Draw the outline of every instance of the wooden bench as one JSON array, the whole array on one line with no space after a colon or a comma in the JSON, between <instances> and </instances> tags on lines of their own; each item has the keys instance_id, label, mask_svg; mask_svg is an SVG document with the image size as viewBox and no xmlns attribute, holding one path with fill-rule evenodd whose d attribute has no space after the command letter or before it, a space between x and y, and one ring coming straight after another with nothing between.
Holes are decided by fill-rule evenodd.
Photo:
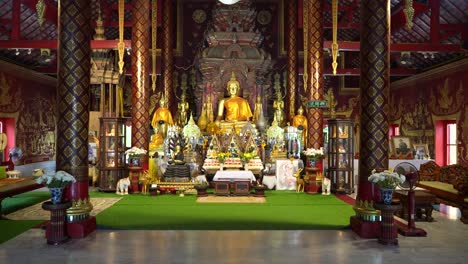
<instances>
[{"instance_id":1,"label":"wooden bench","mask_svg":"<svg viewBox=\"0 0 468 264\"><path fill-rule=\"evenodd\" d=\"M416 185L431 192L433 194L437 196L436 201L442 203L459 208L461 212L461 221L466 224L468 224L468 165L455 164L441 167L433 161L421 164L419 172L419 181Z\"/></svg>"},{"instance_id":2,"label":"wooden bench","mask_svg":"<svg viewBox=\"0 0 468 264\"><path fill-rule=\"evenodd\" d=\"M31 177L24 178L9 178L0 180L0 216L1 218L2 201L6 198L19 194L40 188L45 186L42 184L37 184L35 178Z\"/></svg>"}]
</instances>

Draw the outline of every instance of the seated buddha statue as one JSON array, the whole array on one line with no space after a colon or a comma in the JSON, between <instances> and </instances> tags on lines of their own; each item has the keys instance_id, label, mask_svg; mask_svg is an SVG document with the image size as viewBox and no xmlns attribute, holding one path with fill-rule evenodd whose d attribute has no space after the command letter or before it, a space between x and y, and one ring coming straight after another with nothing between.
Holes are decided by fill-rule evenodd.
<instances>
[{"instance_id":1,"label":"seated buddha statue","mask_svg":"<svg viewBox=\"0 0 468 264\"><path fill-rule=\"evenodd\" d=\"M165 97L164 98L164 94L160 100L160 107L158 108L157 109L153 115L152 121L151 124L153 128L157 126L159 121L163 121L169 125L173 125L174 124L171 112L170 111L167 106L167 101Z\"/></svg>"},{"instance_id":2,"label":"seated buddha statue","mask_svg":"<svg viewBox=\"0 0 468 264\"><path fill-rule=\"evenodd\" d=\"M247 100L237 95L240 89L240 85L235 76L235 72L232 72L231 78L227 85L227 89L230 96L229 98L225 98L220 100L218 108L217 122L218 121L224 120L228 122L243 121L249 121L253 115L249 104Z\"/></svg>"},{"instance_id":3,"label":"seated buddha statue","mask_svg":"<svg viewBox=\"0 0 468 264\"><path fill-rule=\"evenodd\" d=\"M163 137L167 137L167 130L169 125L174 125L172 115L170 111L167 106L167 101L163 94L160 100L160 107L154 112L151 124L156 133L161 133Z\"/></svg>"}]
</instances>

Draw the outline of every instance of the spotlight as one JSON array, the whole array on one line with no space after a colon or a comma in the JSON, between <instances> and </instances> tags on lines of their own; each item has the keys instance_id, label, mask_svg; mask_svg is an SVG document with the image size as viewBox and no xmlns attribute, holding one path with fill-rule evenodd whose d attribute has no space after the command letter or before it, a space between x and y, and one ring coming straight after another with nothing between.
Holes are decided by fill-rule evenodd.
<instances>
[{"instance_id":1,"label":"spotlight","mask_svg":"<svg viewBox=\"0 0 468 264\"><path fill-rule=\"evenodd\" d=\"M424 59L427 59L428 58L428 54L427 53L423 53Z\"/></svg>"},{"instance_id":2,"label":"spotlight","mask_svg":"<svg viewBox=\"0 0 468 264\"><path fill-rule=\"evenodd\" d=\"M431 59L435 59L435 54L433 53L431 53Z\"/></svg>"},{"instance_id":3,"label":"spotlight","mask_svg":"<svg viewBox=\"0 0 468 264\"><path fill-rule=\"evenodd\" d=\"M27 53L29 56L32 52L32 49L28 49Z\"/></svg>"},{"instance_id":4,"label":"spotlight","mask_svg":"<svg viewBox=\"0 0 468 264\"><path fill-rule=\"evenodd\" d=\"M126 51L127 55L131 55L130 50L130 48L127 48Z\"/></svg>"},{"instance_id":5,"label":"spotlight","mask_svg":"<svg viewBox=\"0 0 468 264\"><path fill-rule=\"evenodd\" d=\"M18 56L20 53L19 49L16 49L15 55Z\"/></svg>"}]
</instances>

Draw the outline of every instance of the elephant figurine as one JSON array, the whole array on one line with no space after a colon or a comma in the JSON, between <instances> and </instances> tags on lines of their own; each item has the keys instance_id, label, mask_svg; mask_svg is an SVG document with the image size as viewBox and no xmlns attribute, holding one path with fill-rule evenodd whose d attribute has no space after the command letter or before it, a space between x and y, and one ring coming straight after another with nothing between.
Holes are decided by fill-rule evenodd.
<instances>
[{"instance_id":1,"label":"elephant figurine","mask_svg":"<svg viewBox=\"0 0 468 264\"><path fill-rule=\"evenodd\" d=\"M117 183L116 190L116 194L125 195L129 194L128 193L128 188L130 184L130 181L128 177L120 179Z\"/></svg>"}]
</instances>

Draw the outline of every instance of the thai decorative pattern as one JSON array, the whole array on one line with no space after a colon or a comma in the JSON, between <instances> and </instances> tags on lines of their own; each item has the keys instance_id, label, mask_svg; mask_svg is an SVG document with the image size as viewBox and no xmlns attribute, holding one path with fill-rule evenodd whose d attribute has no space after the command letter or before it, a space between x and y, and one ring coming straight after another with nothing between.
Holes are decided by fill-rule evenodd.
<instances>
[{"instance_id":1,"label":"thai decorative pattern","mask_svg":"<svg viewBox=\"0 0 468 264\"><path fill-rule=\"evenodd\" d=\"M287 67L287 88L286 97L289 98L287 115L289 120L295 116L296 110L296 88L299 92L300 89L297 89L297 66L298 62L297 57L297 18L298 14L297 9L297 1L296 0L292 1L287 1L287 10L288 14L287 27Z\"/></svg>"},{"instance_id":2,"label":"thai decorative pattern","mask_svg":"<svg viewBox=\"0 0 468 264\"><path fill-rule=\"evenodd\" d=\"M63 170L75 176L78 182L88 180L88 147L89 99L90 63L91 52L90 39L92 36L92 30L90 24L90 19L91 13L90 8L91 4L89 0L81 0L75 1L70 0L61 2L59 42L67 42L67 45L59 45L58 80L58 109L57 136L57 155L56 162L57 170ZM75 12L70 12L70 10L75 10Z\"/></svg>"},{"instance_id":3,"label":"thai decorative pattern","mask_svg":"<svg viewBox=\"0 0 468 264\"><path fill-rule=\"evenodd\" d=\"M373 199L371 191L371 187L367 182L367 178L371 173L374 168L383 168L388 167L388 160L389 146L388 133L389 129L388 120L389 76L389 59L388 55L390 42L390 37L389 12L386 0L365 0L361 2L361 19L362 23L361 32L361 80L360 84L361 94L361 129L360 134L359 185L357 200L367 201Z\"/></svg>"},{"instance_id":4,"label":"thai decorative pattern","mask_svg":"<svg viewBox=\"0 0 468 264\"><path fill-rule=\"evenodd\" d=\"M149 108L149 95L150 87L149 76L151 60L149 51L150 37L150 33L148 29L151 25L149 17L150 5L149 1L138 0L134 3L133 16L132 41L132 145L144 149L148 148L150 139L148 125L151 122ZM142 157L142 163L147 161L147 154Z\"/></svg>"},{"instance_id":5,"label":"thai decorative pattern","mask_svg":"<svg viewBox=\"0 0 468 264\"><path fill-rule=\"evenodd\" d=\"M174 60L173 41L175 36L174 32L174 28L173 3L176 1L168 0L163 0L162 24L162 65L163 87L164 95L168 101L168 106L171 110L174 101L172 89L173 87Z\"/></svg>"},{"instance_id":6,"label":"thai decorative pattern","mask_svg":"<svg viewBox=\"0 0 468 264\"><path fill-rule=\"evenodd\" d=\"M323 3L319 0L310 0L308 4L308 13L303 15L308 16L308 27L309 45L307 54L303 55L308 57L308 91L306 92L309 100L319 100L323 99L324 88L323 69ZM308 136L307 147L319 148L323 146L323 110L318 108L310 108L307 115L308 121Z\"/></svg>"}]
</instances>

